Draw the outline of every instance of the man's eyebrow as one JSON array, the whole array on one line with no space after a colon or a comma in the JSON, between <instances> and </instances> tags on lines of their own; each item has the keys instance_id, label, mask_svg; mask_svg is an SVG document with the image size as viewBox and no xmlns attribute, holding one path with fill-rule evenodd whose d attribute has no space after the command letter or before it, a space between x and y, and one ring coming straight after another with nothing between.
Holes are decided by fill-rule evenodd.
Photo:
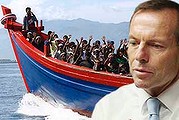
<instances>
[{"instance_id":1,"label":"man's eyebrow","mask_svg":"<svg viewBox=\"0 0 179 120\"><path fill-rule=\"evenodd\" d=\"M169 43L166 41L162 41L155 39L151 39L151 40L147 42L149 43L154 43L163 45L167 45Z\"/></svg>"},{"instance_id":2,"label":"man's eyebrow","mask_svg":"<svg viewBox=\"0 0 179 120\"><path fill-rule=\"evenodd\" d=\"M129 34L129 39L138 39L135 37L133 36L135 35Z\"/></svg>"}]
</instances>

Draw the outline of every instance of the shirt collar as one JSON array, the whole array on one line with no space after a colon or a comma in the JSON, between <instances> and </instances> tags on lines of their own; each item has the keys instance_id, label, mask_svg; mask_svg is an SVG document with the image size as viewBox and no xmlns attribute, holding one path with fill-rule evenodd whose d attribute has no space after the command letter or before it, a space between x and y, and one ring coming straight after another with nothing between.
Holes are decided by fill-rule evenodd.
<instances>
[{"instance_id":1,"label":"shirt collar","mask_svg":"<svg viewBox=\"0 0 179 120\"><path fill-rule=\"evenodd\" d=\"M175 83L159 95L158 98L171 112L174 112L175 108L177 107L175 103L176 103L179 98L179 91L178 93L179 85L179 78Z\"/></svg>"},{"instance_id":2,"label":"shirt collar","mask_svg":"<svg viewBox=\"0 0 179 120\"><path fill-rule=\"evenodd\" d=\"M146 104L147 99L151 97L151 95L150 95L144 90L140 88L138 88L135 86L137 88L138 98L139 96L138 103L139 101L138 105L139 103L139 108L141 112L142 115L148 114L145 112L147 112L147 108L145 104Z\"/></svg>"},{"instance_id":3,"label":"shirt collar","mask_svg":"<svg viewBox=\"0 0 179 120\"><path fill-rule=\"evenodd\" d=\"M166 107L170 110L169 111L173 112L175 110L176 106L175 104L179 98L179 91L178 93L179 85L179 81L178 79L175 83L163 92L157 97L165 106ZM153 97L150 95L144 90L140 88L138 88L135 86L136 87L139 99L138 98L139 102L138 100L140 106L140 110L142 114L146 114L145 111L146 113L147 109L146 105L145 105L148 98Z\"/></svg>"}]
</instances>

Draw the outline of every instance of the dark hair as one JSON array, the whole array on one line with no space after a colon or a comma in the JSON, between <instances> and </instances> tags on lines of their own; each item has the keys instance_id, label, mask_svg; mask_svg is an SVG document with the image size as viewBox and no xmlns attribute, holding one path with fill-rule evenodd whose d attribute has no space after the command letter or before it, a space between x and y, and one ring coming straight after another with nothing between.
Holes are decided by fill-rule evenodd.
<instances>
[{"instance_id":1,"label":"dark hair","mask_svg":"<svg viewBox=\"0 0 179 120\"><path fill-rule=\"evenodd\" d=\"M95 43L96 44L100 45L100 41L98 40L96 40Z\"/></svg>"},{"instance_id":2,"label":"dark hair","mask_svg":"<svg viewBox=\"0 0 179 120\"><path fill-rule=\"evenodd\" d=\"M85 40L81 41L85 44L87 44L87 40Z\"/></svg>"},{"instance_id":3,"label":"dark hair","mask_svg":"<svg viewBox=\"0 0 179 120\"><path fill-rule=\"evenodd\" d=\"M27 10L31 10L31 8L30 7L26 7L26 13L27 11Z\"/></svg>"},{"instance_id":4,"label":"dark hair","mask_svg":"<svg viewBox=\"0 0 179 120\"><path fill-rule=\"evenodd\" d=\"M58 38L58 35L57 34L54 34L53 38L54 37Z\"/></svg>"},{"instance_id":5,"label":"dark hair","mask_svg":"<svg viewBox=\"0 0 179 120\"><path fill-rule=\"evenodd\" d=\"M109 42L113 45L114 45L114 41Z\"/></svg>"},{"instance_id":6,"label":"dark hair","mask_svg":"<svg viewBox=\"0 0 179 120\"><path fill-rule=\"evenodd\" d=\"M49 35L53 32L52 31L48 31L48 36L51 36Z\"/></svg>"},{"instance_id":7,"label":"dark hair","mask_svg":"<svg viewBox=\"0 0 179 120\"><path fill-rule=\"evenodd\" d=\"M151 0L144 2L138 5L135 10L130 20L130 24L135 14L140 11L150 10L154 10L157 11L162 10L167 8L169 9L173 9L177 11L177 18L178 20L176 28L175 33L174 33L176 37L177 43L179 46L179 4L173 1L169 0Z\"/></svg>"},{"instance_id":8,"label":"dark hair","mask_svg":"<svg viewBox=\"0 0 179 120\"><path fill-rule=\"evenodd\" d=\"M66 35L64 35L63 38L68 40L68 36Z\"/></svg>"}]
</instances>

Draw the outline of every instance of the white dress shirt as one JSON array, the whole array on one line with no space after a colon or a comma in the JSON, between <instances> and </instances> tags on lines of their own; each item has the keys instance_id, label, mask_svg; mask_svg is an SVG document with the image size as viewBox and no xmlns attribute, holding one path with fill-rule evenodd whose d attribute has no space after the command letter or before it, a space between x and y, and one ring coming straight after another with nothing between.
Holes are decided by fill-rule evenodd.
<instances>
[{"instance_id":1,"label":"white dress shirt","mask_svg":"<svg viewBox=\"0 0 179 120\"><path fill-rule=\"evenodd\" d=\"M133 84L132 84L121 87L115 91L107 95L99 101L96 105L92 115L92 120L148 120L148 112L147 108L146 101L151 96L146 92L142 89L138 88ZM160 115L160 120L179 120L179 79L176 83L171 86L157 97L162 103L160 110L159 117Z\"/></svg>"}]
</instances>

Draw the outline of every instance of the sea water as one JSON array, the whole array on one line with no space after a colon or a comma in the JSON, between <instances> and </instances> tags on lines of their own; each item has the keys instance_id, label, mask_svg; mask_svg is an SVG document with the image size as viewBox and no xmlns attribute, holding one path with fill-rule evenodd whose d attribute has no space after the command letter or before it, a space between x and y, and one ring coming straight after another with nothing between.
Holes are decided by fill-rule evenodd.
<instances>
[{"instance_id":1,"label":"sea water","mask_svg":"<svg viewBox=\"0 0 179 120\"><path fill-rule=\"evenodd\" d=\"M42 99L41 98L30 93L26 93L26 91L19 69L17 63L8 63L4 64L0 64L0 120L90 120L90 118L83 116L82 116L75 112L69 109L65 109L63 105L59 105L54 107L52 104L46 102Z\"/></svg>"}]
</instances>

